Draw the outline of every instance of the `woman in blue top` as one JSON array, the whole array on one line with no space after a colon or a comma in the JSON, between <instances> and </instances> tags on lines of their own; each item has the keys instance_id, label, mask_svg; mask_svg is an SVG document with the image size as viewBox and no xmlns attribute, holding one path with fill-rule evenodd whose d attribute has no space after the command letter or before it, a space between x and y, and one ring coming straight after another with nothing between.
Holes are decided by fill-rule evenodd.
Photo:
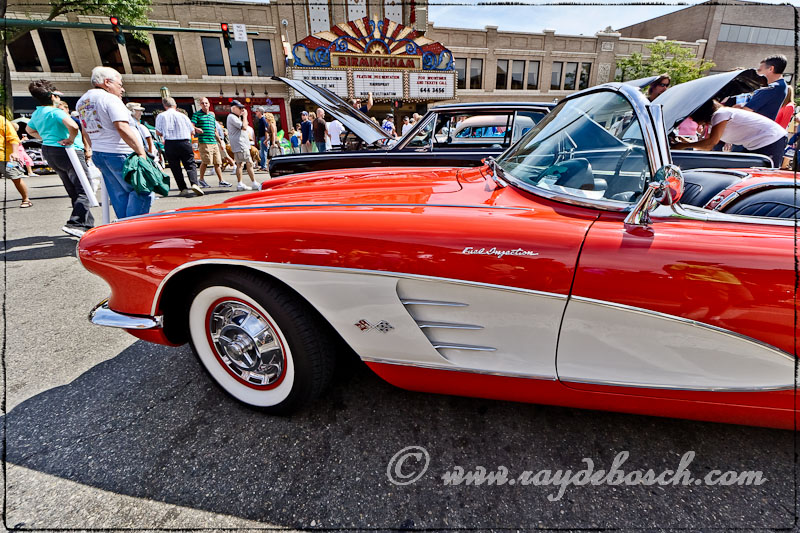
<instances>
[{"instance_id":1,"label":"woman in blue top","mask_svg":"<svg viewBox=\"0 0 800 533\"><path fill-rule=\"evenodd\" d=\"M28 134L42 140L42 155L59 176L72 202L72 214L62 230L70 235L81 237L85 231L94 226L94 220L90 210L90 202L67 153L67 147L73 146L85 174L89 175L85 159L84 147L77 123L64 111L58 107L61 95L53 84L47 80L37 80L29 83L29 91L39 104L26 127Z\"/></svg>"}]
</instances>

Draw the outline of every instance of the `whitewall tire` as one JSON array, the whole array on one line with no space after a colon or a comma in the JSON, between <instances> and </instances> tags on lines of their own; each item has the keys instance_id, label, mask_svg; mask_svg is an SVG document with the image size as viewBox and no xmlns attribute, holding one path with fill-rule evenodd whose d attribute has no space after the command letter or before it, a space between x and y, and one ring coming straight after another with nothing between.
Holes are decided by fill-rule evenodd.
<instances>
[{"instance_id":1,"label":"whitewall tire","mask_svg":"<svg viewBox=\"0 0 800 533\"><path fill-rule=\"evenodd\" d=\"M289 414L314 400L331 382L334 357L327 331L314 312L289 291L255 275L237 274L215 274L195 288L191 297L188 320L190 342L195 353L209 375L222 389L241 402L277 414Z\"/></svg>"}]
</instances>

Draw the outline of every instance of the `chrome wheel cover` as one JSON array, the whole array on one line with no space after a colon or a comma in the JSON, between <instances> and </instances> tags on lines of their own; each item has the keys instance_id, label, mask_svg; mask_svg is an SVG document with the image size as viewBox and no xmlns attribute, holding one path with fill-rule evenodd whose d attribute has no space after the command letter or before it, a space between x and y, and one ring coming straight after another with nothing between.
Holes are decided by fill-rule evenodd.
<instances>
[{"instance_id":1,"label":"chrome wheel cover","mask_svg":"<svg viewBox=\"0 0 800 533\"><path fill-rule=\"evenodd\" d=\"M236 300L225 300L214 305L209 314L208 325L209 337L219 359L231 373L250 385L261 386L269 386L278 382L283 376L286 365L286 354L273 325L256 309L244 302Z\"/></svg>"}]
</instances>

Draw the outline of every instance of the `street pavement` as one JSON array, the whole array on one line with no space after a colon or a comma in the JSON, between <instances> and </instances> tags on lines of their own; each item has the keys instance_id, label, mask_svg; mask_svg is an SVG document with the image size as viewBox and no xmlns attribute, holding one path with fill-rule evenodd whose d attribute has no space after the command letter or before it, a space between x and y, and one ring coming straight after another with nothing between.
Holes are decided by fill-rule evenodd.
<instances>
[{"instance_id":1,"label":"street pavement","mask_svg":"<svg viewBox=\"0 0 800 533\"><path fill-rule=\"evenodd\" d=\"M247 528L384 530L389 529L569 529L797 530L796 435L786 431L406 392L384 383L358 362L346 361L338 371L334 388L311 409L291 417L269 416L236 403L210 381L187 346L175 348L146 344L120 330L91 326L86 313L109 293L105 283L82 268L74 255L77 240L59 231L69 215L69 201L59 180L53 175L27 178L34 207L21 210L14 186L4 181L5 336L6 417L5 526L20 529L87 528L196 529ZM695 478L714 470L760 470L767 481L759 486L609 486L568 486L560 499L558 486L512 485L445 485L441 476L458 465L469 471L481 466L492 471L505 466L512 477L524 471L584 470L588 458L596 469L609 469L619 452L630 452L622 470L675 470L687 451L696 454L688 468ZM204 197L180 198L176 195L155 201L154 210L212 204L241 193L212 187ZM427 470L417 481L402 486L391 483L389 474L411 475L420 471L419 454L389 468L391 459L406 446L422 446L430 459Z\"/></svg>"}]
</instances>

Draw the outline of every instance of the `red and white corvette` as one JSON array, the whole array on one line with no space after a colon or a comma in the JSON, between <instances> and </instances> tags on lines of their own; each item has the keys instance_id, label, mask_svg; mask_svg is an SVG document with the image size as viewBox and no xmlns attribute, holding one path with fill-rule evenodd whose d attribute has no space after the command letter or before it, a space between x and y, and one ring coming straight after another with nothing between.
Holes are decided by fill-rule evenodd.
<instances>
[{"instance_id":1,"label":"red and white corvette","mask_svg":"<svg viewBox=\"0 0 800 533\"><path fill-rule=\"evenodd\" d=\"M188 341L212 378L237 400L278 413L292 411L319 396L331 380L339 337L378 375L396 386L419 391L785 428L794 428L797 352L795 234L796 202L759 195L796 190L793 174L779 171L739 172L704 170L687 173L685 192L698 206L681 201L685 178L671 162L664 119L668 110L649 103L631 86L611 84L586 90L564 100L542 122L495 161L478 168L370 169L304 174L265 183L264 190L217 205L152 214L97 228L80 239L79 254L82 265L108 282L112 295L90 315L95 323L124 328L141 339L176 346Z\"/></svg>"}]
</instances>

